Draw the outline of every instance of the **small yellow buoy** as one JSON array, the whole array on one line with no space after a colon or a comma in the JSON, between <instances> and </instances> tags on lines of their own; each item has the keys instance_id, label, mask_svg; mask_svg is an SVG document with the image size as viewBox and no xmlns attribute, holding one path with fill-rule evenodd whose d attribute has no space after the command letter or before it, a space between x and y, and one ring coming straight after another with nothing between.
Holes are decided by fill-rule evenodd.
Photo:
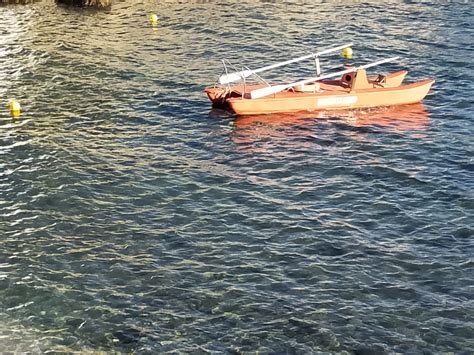
<instances>
[{"instance_id":1,"label":"small yellow buoy","mask_svg":"<svg viewBox=\"0 0 474 355\"><path fill-rule=\"evenodd\" d=\"M153 13L153 14L150 15L150 20L153 26L156 26L158 23L158 17L157 15Z\"/></svg>"},{"instance_id":2,"label":"small yellow buoy","mask_svg":"<svg viewBox=\"0 0 474 355\"><path fill-rule=\"evenodd\" d=\"M15 100L11 100L9 106L11 114L14 118L16 118L20 116L21 110L21 106L19 102Z\"/></svg>"},{"instance_id":3,"label":"small yellow buoy","mask_svg":"<svg viewBox=\"0 0 474 355\"><path fill-rule=\"evenodd\" d=\"M349 47L347 47L343 49L343 53L344 57L348 59L352 59L353 55L353 52L351 48Z\"/></svg>"}]
</instances>

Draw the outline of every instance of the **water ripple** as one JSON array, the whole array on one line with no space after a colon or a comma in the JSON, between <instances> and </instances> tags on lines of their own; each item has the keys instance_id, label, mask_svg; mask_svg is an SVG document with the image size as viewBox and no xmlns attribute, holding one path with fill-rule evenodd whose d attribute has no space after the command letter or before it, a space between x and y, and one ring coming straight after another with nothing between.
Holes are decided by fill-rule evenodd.
<instances>
[{"instance_id":1,"label":"water ripple","mask_svg":"<svg viewBox=\"0 0 474 355\"><path fill-rule=\"evenodd\" d=\"M472 7L467 4L367 3L231 2L168 2L164 7L154 2L119 1L106 11L62 7L46 0L23 6L0 6L0 147L0 344L3 351L26 352L106 351L147 353L168 352L240 352L289 353L338 352L370 353L469 352L474 346L474 305L472 301L473 250L472 107ZM201 90L218 76L221 57L254 68L338 43L334 34L353 42L357 63L400 54L402 66L410 70L409 81L432 76L437 82L423 104L384 109L239 117L211 108ZM22 102L22 118L12 120L6 108L11 97ZM295 68L274 73L280 78L306 75L313 69ZM154 29L146 23L151 12L159 13L159 26Z\"/></svg>"}]
</instances>

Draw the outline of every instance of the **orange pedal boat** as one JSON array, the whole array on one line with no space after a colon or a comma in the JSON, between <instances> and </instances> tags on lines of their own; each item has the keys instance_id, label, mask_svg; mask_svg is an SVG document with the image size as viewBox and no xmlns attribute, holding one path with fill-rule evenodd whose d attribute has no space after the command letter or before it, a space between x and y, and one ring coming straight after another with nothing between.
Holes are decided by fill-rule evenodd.
<instances>
[{"instance_id":1,"label":"orange pedal boat","mask_svg":"<svg viewBox=\"0 0 474 355\"><path fill-rule=\"evenodd\" d=\"M348 44L284 62L254 70L248 69L231 73L227 72L226 62L223 61L226 73L222 75L215 86L204 89L214 106L227 106L238 115L271 114L269 113L346 109L401 105L416 103L422 101L429 91L435 80L430 79L408 84L401 84L408 72L404 70L385 75L368 76L365 69L399 59L396 57L387 59L325 75L321 75L319 60L319 56L344 48L348 48ZM315 59L317 76L292 83L271 85L261 78L257 73L306 59L311 57ZM264 83L247 84L246 78L253 75L259 78ZM230 85L230 83L239 80L244 82L237 85ZM335 80L327 80L335 77L340 77Z\"/></svg>"}]
</instances>

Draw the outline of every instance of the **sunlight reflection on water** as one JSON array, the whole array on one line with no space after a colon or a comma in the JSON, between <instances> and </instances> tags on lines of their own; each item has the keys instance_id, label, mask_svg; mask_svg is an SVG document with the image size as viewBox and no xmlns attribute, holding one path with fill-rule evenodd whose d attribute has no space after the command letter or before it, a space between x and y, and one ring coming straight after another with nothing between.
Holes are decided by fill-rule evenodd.
<instances>
[{"instance_id":1,"label":"sunlight reflection on water","mask_svg":"<svg viewBox=\"0 0 474 355\"><path fill-rule=\"evenodd\" d=\"M465 87L472 88L472 8L468 4L268 2L148 2L118 1L107 12L60 7L48 0L30 5L0 7L0 242L0 346L6 351L224 352L418 352L469 351L474 335L469 321L474 315L471 299L473 212L471 97ZM398 54L403 58L397 67L409 69L408 81L433 76L437 82L423 104L385 109L240 117L212 109L202 90L219 76L222 57L255 68L342 42L355 41L355 62L362 63ZM25 109L19 120L10 119L7 99L15 97ZM301 77L309 69L294 67L274 75ZM151 11L159 14L159 24L155 30L147 23Z\"/></svg>"}]
</instances>

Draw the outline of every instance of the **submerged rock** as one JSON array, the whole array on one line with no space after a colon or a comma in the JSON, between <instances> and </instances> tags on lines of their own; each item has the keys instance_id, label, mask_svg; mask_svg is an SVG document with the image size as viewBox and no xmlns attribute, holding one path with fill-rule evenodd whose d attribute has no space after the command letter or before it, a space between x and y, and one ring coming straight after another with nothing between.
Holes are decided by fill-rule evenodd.
<instances>
[{"instance_id":1,"label":"submerged rock","mask_svg":"<svg viewBox=\"0 0 474 355\"><path fill-rule=\"evenodd\" d=\"M42 1L40 0L0 0L0 5L5 4L27 4Z\"/></svg>"},{"instance_id":2,"label":"submerged rock","mask_svg":"<svg viewBox=\"0 0 474 355\"><path fill-rule=\"evenodd\" d=\"M57 3L75 6L84 6L103 7L107 7L111 6L112 1L110 0L56 0Z\"/></svg>"},{"instance_id":3,"label":"submerged rock","mask_svg":"<svg viewBox=\"0 0 474 355\"><path fill-rule=\"evenodd\" d=\"M55 0L55 2L59 4L63 4L73 6L83 7L83 6L103 8L110 7L112 3L112 0ZM0 0L0 5L7 4L28 4L36 2L40 2L43 0Z\"/></svg>"}]
</instances>

